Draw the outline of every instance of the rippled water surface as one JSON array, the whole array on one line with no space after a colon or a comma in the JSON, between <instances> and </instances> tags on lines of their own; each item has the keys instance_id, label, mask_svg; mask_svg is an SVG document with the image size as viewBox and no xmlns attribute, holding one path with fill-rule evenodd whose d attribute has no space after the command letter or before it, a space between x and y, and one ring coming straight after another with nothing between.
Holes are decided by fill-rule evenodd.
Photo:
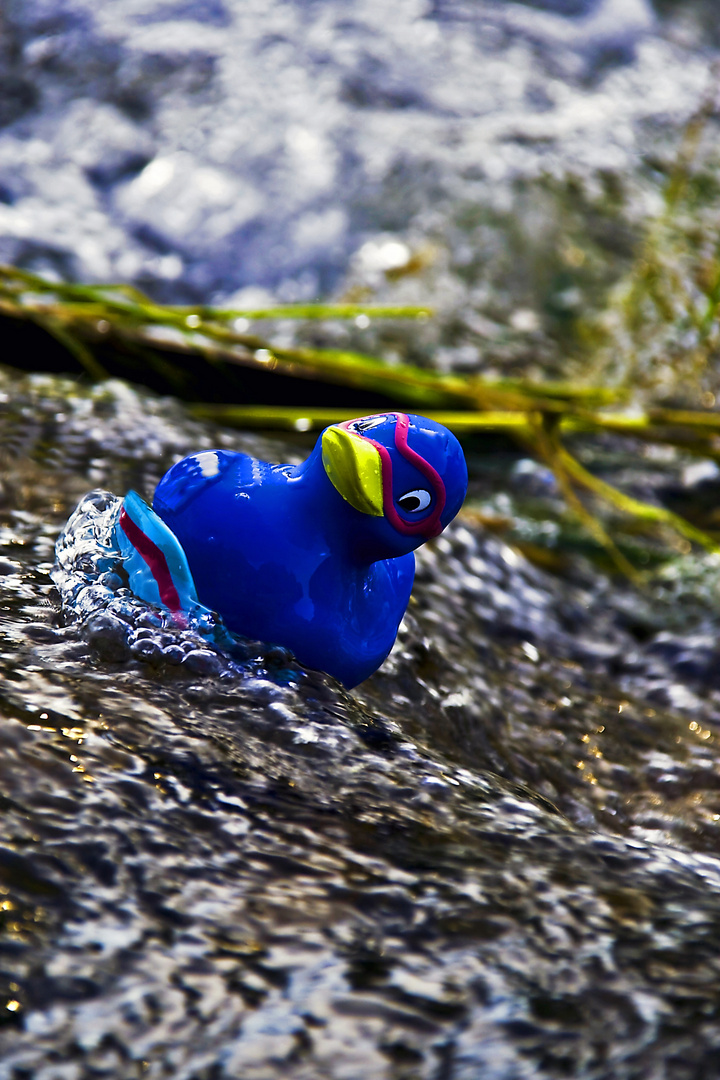
<instances>
[{"instance_id":1,"label":"rippled water surface","mask_svg":"<svg viewBox=\"0 0 720 1080\"><path fill-rule=\"evenodd\" d=\"M422 554L414 598L395 650L382 670L351 695L321 673L303 671L282 651L253 645L231 658L182 631L159 627L149 608L126 613L123 634L106 634L100 593L96 612L62 611L49 575L56 536L78 499L92 486L121 491L132 483L147 494L173 457L219 441L285 460L308 449L225 436L187 420L176 404L139 395L118 383L90 392L53 379L3 376L2 572L0 937L0 1077L361 1078L451 1078L710 1076L717 1070L720 782L716 760L717 657L711 625L689 637L659 626L639 632L642 602L586 572L561 579L531 566L519 552L484 534L471 510Z\"/></svg>"}]
</instances>

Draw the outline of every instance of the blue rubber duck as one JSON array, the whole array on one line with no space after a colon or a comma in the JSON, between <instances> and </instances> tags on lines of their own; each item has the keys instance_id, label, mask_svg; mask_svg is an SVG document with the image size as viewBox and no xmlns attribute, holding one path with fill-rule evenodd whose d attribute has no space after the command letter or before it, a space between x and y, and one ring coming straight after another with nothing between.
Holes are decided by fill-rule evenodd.
<instances>
[{"instance_id":1,"label":"blue rubber duck","mask_svg":"<svg viewBox=\"0 0 720 1080\"><path fill-rule=\"evenodd\" d=\"M152 510L132 491L121 509L117 533L133 592L178 612L206 608L219 613L230 631L290 648L302 664L329 672L349 688L363 681L382 664L393 644L411 592L414 575L414 549L439 533L458 514L467 490L467 469L459 441L442 425L423 417L396 412L385 412L326 427L309 458L299 466L269 464L232 451L210 450L191 455L173 466L157 485Z\"/></svg>"}]
</instances>

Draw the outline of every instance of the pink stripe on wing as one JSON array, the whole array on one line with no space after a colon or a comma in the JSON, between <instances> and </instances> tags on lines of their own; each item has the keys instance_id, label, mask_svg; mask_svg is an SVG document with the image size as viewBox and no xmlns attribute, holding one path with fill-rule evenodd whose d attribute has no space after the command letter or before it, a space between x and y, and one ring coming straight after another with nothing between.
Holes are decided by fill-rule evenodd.
<instances>
[{"instance_id":1,"label":"pink stripe on wing","mask_svg":"<svg viewBox=\"0 0 720 1080\"><path fill-rule=\"evenodd\" d=\"M119 523L128 538L140 554L148 566L158 586L161 602L173 612L181 611L182 605L164 554L160 548L144 533L123 508L120 514Z\"/></svg>"}]
</instances>

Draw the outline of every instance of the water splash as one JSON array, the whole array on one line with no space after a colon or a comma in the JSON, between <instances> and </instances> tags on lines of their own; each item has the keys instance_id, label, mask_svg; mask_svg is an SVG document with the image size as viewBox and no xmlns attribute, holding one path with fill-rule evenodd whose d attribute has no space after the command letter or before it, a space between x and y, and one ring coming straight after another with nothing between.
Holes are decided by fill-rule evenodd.
<instances>
[{"instance_id":1,"label":"water splash","mask_svg":"<svg viewBox=\"0 0 720 1080\"><path fill-rule=\"evenodd\" d=\"M230 633L219 616L198 604L183 613L174 613L138 598L129 587L124 561L115 537L123 500L107 491L95 490L84 496L59 536L56 546L56 561L50 574L60 594L64 622L79 624L84 637L105 660L120 662L133 657L155 665L183 665L187 670L201 674L241 674L243 662L268 650ZM290 662L290 654L275 648L275 658Z\"/></svg>"}]
</instances>

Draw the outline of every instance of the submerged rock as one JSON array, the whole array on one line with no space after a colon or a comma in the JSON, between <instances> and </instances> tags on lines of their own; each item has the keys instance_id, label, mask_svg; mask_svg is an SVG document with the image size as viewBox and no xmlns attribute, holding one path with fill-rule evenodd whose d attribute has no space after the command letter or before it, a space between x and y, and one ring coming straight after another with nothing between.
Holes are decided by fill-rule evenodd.
<instances>
[{"instance_id":1,"label":"submerged rock","mask_svg":"<svg viewBox=\"0 0 720 1080\"><path fill-rule=\"evenodd\" d=\"M301 669L282 649L231 656L127 597L111 578L86 583L88 604L75 595L63 613L49 575L56 536L74 503L93 484L120 491L132 471L146 491L172 459L197 446L225 444L287 461L288 450L190 423L177 406L112 385L91 393L57 380L2 378L3 406L4 500L0 509L0 715L2 818L0 855L0 1078L109 1076L315 1080L558 1077L710 1076L717 1072L720 788L716 758L717 689L701 668L683 669L676 641L697 657L710 647L711 620L694 639L666 627L641 635L626 614L631 594L586 570L574 580L551 575L482 530L470 512L422 554L414 599L397 645L383 669L351 695L324 674Z\"/></svg>"}]
</instances>

